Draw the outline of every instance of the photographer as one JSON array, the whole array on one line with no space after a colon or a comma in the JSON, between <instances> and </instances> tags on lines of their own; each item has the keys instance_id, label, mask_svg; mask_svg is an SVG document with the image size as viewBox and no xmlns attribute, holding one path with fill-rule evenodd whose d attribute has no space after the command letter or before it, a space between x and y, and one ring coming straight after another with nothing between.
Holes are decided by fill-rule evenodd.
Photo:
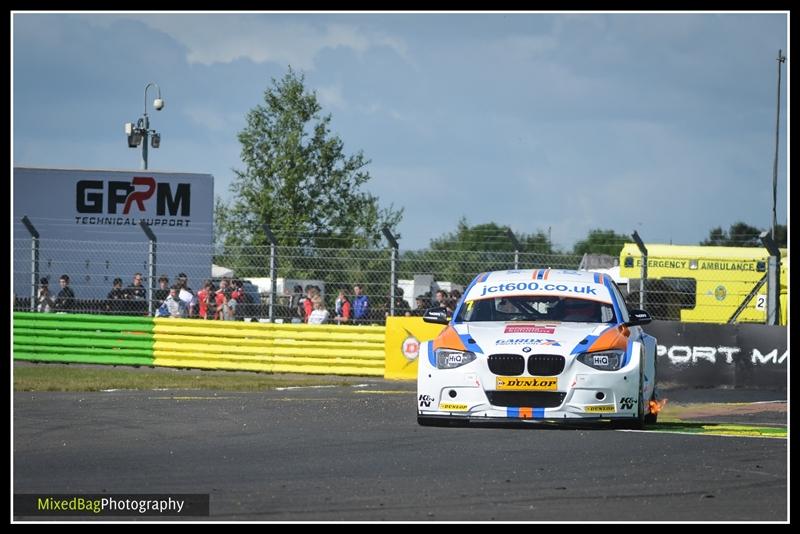
<instances>
[{"instance_id":1,"label":"photographer","mask_svg":"<svg viewBox=\"0 0 800 534\"><path fill-rule=\"evenodd\" d=\"M47 313L51 312L54 304L54 301L50 293L49 286L49 280L46 278L40 278L40 287L37 296L37 311Z\"/></svg>"}]
</instances>

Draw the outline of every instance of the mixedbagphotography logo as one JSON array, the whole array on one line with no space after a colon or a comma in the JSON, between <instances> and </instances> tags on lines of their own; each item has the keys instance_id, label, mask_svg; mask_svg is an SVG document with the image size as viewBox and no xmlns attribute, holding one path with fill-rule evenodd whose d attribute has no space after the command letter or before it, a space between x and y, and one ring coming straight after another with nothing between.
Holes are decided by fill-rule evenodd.
<instances>
[{"instance_id":1,"label":"mixedbagphotography logo","mask_svg":"<svg viewBox=\"0 0 800 534\"><path fill-rule=\"evenodd\" d=\"M85 495L67 494L14 494L14 516L21 516L209 516L209 494L89 494Z\"/></svg>"}]
</instances>

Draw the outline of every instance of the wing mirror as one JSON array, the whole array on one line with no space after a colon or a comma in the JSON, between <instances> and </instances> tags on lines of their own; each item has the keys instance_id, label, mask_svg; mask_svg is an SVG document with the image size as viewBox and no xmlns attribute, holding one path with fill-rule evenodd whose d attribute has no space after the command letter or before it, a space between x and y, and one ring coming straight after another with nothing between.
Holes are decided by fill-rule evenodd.
<instances>
[{"instance_id":1,"label":"wing mirror","mask_svg":"<svg viewBox=\"0 0 800 534\"><path fill-rule=\"evenodd\" d=\"M443 307L438 307L436 308L430 308L426 310L423 316L424 322L440 324L445 324L445 325L449 323L449 319L447 316L447 309Z\"/></svg>"},{"instance_id":2,"label":"wing mirror","mask_svg":"<svg viewBox=\"0 0 800 534\"><path fill-rule=\"evenodd\" d=\"M630 320L626 323L628 326L632 326L645 325L651 323L652 318L648 312L643 310L634 309L629 311Z\"/></svg>"}]
</instances>

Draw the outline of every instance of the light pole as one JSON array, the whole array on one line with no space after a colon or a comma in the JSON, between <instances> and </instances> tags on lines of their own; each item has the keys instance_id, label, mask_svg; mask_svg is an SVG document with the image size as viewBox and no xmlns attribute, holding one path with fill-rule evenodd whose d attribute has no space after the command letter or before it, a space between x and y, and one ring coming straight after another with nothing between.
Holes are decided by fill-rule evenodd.
<instances>
[{"instance_id":1,"label":"light pole","mask_svg":"<svg viewBox=\"0 0 800 534\"><path fill-rule=\"evenodd\" d=\"M128 146L135 149L141 142L142 146L142 170L148 169L148 138L149 136L152 148L159 148L160 144L160 134L155 131L150 129L149 118L147 111L147 91L151 86L155 86L157 90L157 98L153 101L153 106L158 112L164 108L165 102L161 97L160 88L155 82L151 82L146 85L144 92L144 111L143 116L139 118L135 126L130 122L125 124L125 132L128 138Z\"/></svg>"},{"instance_id":2,"label":"light pole","mask_svg":"<svg viewBox=\"0 0 800 534\"><path fill-rule=\"evenodd\" d=\"M782 55L782 50L779 50L779 55L777 59L778 65L777 107L776 122L776 130L775 153L773 169L773 186L772 219L772 239L774 242L777 223L776 207L777 195L777 183L778 163L780 112L781 66L781 64L785 62L786 57Z\"/></svg>"}]
</instances>

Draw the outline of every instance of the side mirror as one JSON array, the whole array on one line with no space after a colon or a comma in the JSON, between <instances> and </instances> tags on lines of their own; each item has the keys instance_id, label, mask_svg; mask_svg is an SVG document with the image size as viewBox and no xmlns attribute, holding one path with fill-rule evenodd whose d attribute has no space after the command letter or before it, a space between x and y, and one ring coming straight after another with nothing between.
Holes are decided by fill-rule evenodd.
<instances>
[{"instance_id":1,"label":"side mirror","mask_svg":"<svg viewBox=\"0 0 800 534\"><path fill-rule=\"evenodd\" d=\"M430 308L426 310L423 316L424 322L440 324L444 324L445 325L449 323L449 319L447 316L447 309L443 307L438 307L436 308Z\"/></svg>"},{"instance_id":2,"label":"side mirror","mask_svg":"<svg viewBox=\"0 0 800 534\"><path fill-rule=\"evenodd\" d=\"M634 326L643 325L651 323L652 318L648 312L643 310L634 309L629 311L630 320L626 324L629 326Z\"/></svg>"}]
</instances>

